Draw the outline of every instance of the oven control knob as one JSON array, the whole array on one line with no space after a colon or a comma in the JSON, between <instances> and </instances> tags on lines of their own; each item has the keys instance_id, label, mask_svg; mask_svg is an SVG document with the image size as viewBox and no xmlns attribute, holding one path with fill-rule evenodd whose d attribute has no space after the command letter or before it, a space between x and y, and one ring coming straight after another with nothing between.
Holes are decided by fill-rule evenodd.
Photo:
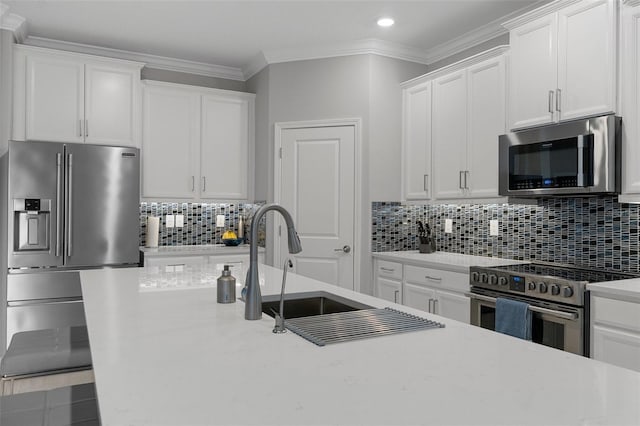
<instances>
[{"instance_id":1,"label":"oven control knob","mask_svg":"<svg viewBox=\"0 0 640 426\"><path fill-rule=\"evenodd\" d=\"M471 275L471 281L474 282L478 282L479 280L479 273L477 272L472 272Z\"/></svg>"},{"instance_id":2,"label":"oven control knob","mask_svg":"<svg viewBox=\"0 0 640 426\"><path fill-rule=\"evenodd\" d=\"M480 276L480 282L485 283L489 282L488 281L488 275L485 273L481 273Z\"/></svg>"},{"instance_id":3,"label":"oven control knob","mask_svg":"<svg viewBox=\"0 0 640 426\"><path fill-rule=\"evenodd\" d=\"M506 277L502 276L498 278L498 283L500 286L504 286L508 284L508 281Z\"/></svg>"},{"instance_id":4,"label":"oven control knob","mask_svg":"<svg viewBox=\"0 0 640 426\"><path fill-rule=\"evenodd\" d=\"M562 289L563 295L564 297L568 298L573 296L574 292L571 286L564 286Z\"/></svg>"},{"instance_id":5,"label":"oven control knob","mask_svg":"<svg viewBox=\"0 0 640 426\"><path fill-rule=\"evenodd\" d=\"M554 284L553 283L550 287L551 291L551 294L555 296L560 294L560 288L558 285Z\"/></svg>"},{"instance_id":6,"label":"oven control knob","mask_svg":"<svg viewBox=\"0 0 640 426\"><path fill-rule=\"evenodd\" d=\"M490 274L489 277L489 283L493 285L496 285L498 281L498 277L496 275L492 274Z\"/></svg>"},{"instance_id":7,"label":"oven control knob","mask_svg":"<svg viewBox=\"0 0 640 426\"><path fill-rule=\"evenodd\" d=\"M540 282L538 285L539 292L542 293L546 293L547 291L547 284L544 282Z\"/></svg>"},{"instance_id":8,"label":"oven control knob","mask_svg":"<svg viewBox=\"0 0 640 426\"><path fill-rule=\"evenodd\" d=\"M533 290L532 291L536 289L536 283L534 281L530 281L528 284L528 285L529 290Z\"/></svg>"}]
</instances>

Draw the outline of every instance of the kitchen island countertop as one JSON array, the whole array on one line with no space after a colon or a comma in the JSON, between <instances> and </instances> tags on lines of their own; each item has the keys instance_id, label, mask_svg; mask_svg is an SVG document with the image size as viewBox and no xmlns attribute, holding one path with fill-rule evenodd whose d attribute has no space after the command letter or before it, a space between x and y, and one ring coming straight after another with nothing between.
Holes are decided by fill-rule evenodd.
<instances>
[{"instance_id":1,"label":"kitchen island countertop","mask_svg":"<svg viewBox=\"0 0 640 426\"><path fill-rule=\"evenodd\" d=\"M635 372L521 340L339 288L289 273L287 293L322 289L378 308L388 306L444 323L447 327L319 347L290 332L278 336L272 333L274 320L266 315L258 321L244 321L244 303L217 304L215 286L210 266L196 266L171 274L152 268L106 269L80 272L98 397L103 425L229 425L233 424L322 425L364 424L371 425L434 424L513 425L518 424L599 425L640 424L640 374ZM279 294L283 271L260 265L262 294ZM168 281L173 285L159 289L148 283Z\"/></svg>"}]
</instances>

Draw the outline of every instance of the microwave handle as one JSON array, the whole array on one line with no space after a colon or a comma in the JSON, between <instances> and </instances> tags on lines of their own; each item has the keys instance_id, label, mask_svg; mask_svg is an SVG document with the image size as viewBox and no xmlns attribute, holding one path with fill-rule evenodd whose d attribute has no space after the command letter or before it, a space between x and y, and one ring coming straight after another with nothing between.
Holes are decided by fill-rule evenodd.
<instances>
[{"instance_id":1,"label":"microwave handle","mask_svg":"<svg viewBox=\"0 0 640 426\"><path fill-rule=\"evenodd\" d=\"M552 315L561 318L571 320L575 320L578 318L578 314L574 313L570 313L549 309L536 306L529 305L529 310L533 312ZM468 292L466 292L465 295L470 298L488 302L495 303L497 299L495 298L477 294Z\"/></svg>"}]
</instances>

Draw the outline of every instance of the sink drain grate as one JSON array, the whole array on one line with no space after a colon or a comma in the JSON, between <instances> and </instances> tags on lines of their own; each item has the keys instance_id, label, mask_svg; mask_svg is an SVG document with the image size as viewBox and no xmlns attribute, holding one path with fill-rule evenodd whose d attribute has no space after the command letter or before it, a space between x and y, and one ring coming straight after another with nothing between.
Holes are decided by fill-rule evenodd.
<instances>
[{"instance_id":1,"label":"sink drain grate","mask_svg":"<svg viewBox=\"0 0 640 426\"><path fill-rule=\"evenodd\" d=\"M389 308L382 309L369 309L289 319L285 321L286 328L319 346L381 336L435 328L445 328L444 324L422 318Z\"/></svg>"}]
</instances>

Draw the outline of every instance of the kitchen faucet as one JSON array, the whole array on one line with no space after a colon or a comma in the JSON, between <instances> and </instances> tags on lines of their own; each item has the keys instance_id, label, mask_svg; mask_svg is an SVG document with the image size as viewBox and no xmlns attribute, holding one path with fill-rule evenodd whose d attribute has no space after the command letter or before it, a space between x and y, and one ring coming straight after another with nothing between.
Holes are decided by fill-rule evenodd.
<instances>
[{"instance_id":1,"label":"kitchen faucet","mask_svg":"<svg viewBox=\"0 0 640 426\"><path fill-rule=\"evenodd\" d=\"M287 258L284 263L283 268L283 276L281 290L279 309L279 313L275 313L275 325L272 333L285 333L286 331L284 321L284 297L286 281L287 273L288 268L292 268L293 266L291 259Z\"/></svg>"},{"instance_id":2,"label":"kitchen faucet","mask_svg":"<svg viewBox=\"0 0 640 426\"><path fill-rule=\"evenodd\" d=\"M289 253L294 254L298 253L302 251L301 243L294 226L292 218L288 211L278 204L273 203L265 205L258 209L253 217L250 229L250 261L245 284L246 291L245 302L245 320L257 320L261 318L262 314L262 300L259 282L258 263L258 228L260 219L270 210L274 210L280 212L284 219L287 225L288 243Z\"/></svg>"}]
</instances>

